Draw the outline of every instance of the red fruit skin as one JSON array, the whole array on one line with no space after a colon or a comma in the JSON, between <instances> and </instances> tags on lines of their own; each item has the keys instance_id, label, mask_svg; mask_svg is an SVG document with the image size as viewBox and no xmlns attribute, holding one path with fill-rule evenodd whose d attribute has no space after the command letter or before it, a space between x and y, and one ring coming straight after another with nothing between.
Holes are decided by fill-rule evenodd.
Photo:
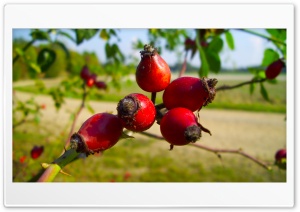
<instances>
[{"instance_id":1,"label":"red fruit skin","mask_svg":"<svg viewBox=\"0 0 300 212\"><path fill-rule=\"evenodd\" d=\"M87 80L90 76L91 75L89 70L87 66L83 66L82 70L81 71L80 75L82 79Z\"/></svg>"},{"instance_id":2,"label":"red fruit skin","mask_svg":"<svg viewBox=\"0 0 300 212\"><path fill-rule=\"evenodd\" d=\"M189 38L186 39L184 45L185 43L185 50L187 50L192 49L196 47L196 43L195 40L193 40Z\"/></svg>"},{"instance_id":3,"label":"red fruit skin","mask_svg":"<svg viewBox=\"0 0 300 212\"><path fill-rule=\"evenodd\" d=\"M72 135L71 140L71 148L76 149L77 152L84 152L88 155L97 152L106 150L110 148L116 144L122 134L123 128L122 124L119 118L115 115L108 113L99 113L92 116L85 121L80 128L78 132Z\"/></svg>"},{"instance_id":4,"label":"red fruit skin","mask_svg":"<svg viewBox=\"0 0 300 212\"><path fill-rule=\"evenodd\" d=\"M89 76L90 77L86 79L86 85L89 87L91 87L95 84L97 76L96 74L92 74Z\"/></svg>"},{"instance_id":5,"label":"red fruit skin","mask_svg":"<svg viewBox=\"0 0 300 212\"><path fill-rule=\"evenodd\" d=\"M107 87L106 83L102 81L97 81L96 80L95 85L98 89L106 89Z\"/></svg>"},{"instance_id":6,"label":"red fruit skin","mask_svg":"<svg viewBox=\"0 0 300 212\"><path fill-rule=\"evenodd\" d=\"M146 96L142 94L137 93L133 93L128 95L121 100L119 102L117 107L118 115L122 123L125 128L132 131L139 132L144 131L150 128L153 124L155 120L156 114L156 110L154 105L150 99ZM126 101L130 101L129 103L127 102L126 104ZM130 104L132 105L127 105Z\"/></svg>"},{"instance_id":7,"label":"red fruit skin","mask_svg":"<svg viewBox=\"0 0 300 212\"><path fill-rule=\"evenodd\" d=\"M165 114L161 120L160 124L160 128L162 136L164 137L166 141L173 145L179 145L177 146L185 145L189 144L191 142L186 139L185 135L187 128L192 127L197 127L198 129L198 125L197 120L194 114L189 110L185 108L175 108L170 110ZM201 136L201 132L199 136L195 141L192 141L195 142Z\"/></svg>"},{"instance_id":8,"label":"red fruit skin","mask_svg":"<svg viewBox=\"0 0 300 212\"><path fill-rule=\"evenodd\" d=\"M42 146L34 146L32 150L31 151L31 157L32 159L36 159L40 157L40 156L43 152L44 151L44 147Z\"/></svg>"},{"instance_id":9,"label":"red fruit skin","mask_svg":"<svg viewBox=\"0 0 300 212\"><path fill-rule=\"evenodd\" d=\"M201 43L200 43L202 47L208 47L209 44L205 41L201 41Z\"/></svg>"},{"instance_id":10,"label":"red fruit skin","mask_svg":"<svg viewBox=\"0 0 300 212\"><path fill-rule=\"evenodd\" d=\"M276 161L281 163L282 159L286 159L286 149L281 149L277 151L275 155L275 159Z\"/></svg>"},{"instance_id":11,"label":"red fruit skin","mask_svg":"<svg viewBox=\"0 0 300 212\"><path fill-rule=\"evenodd\" d=\"M141 60L138 65L136 71L136 79L137 83L142 90L149 92L159 92L165 89L170 82L171 78L171 72L169 67L165 60L158 54L156 50L150 51L146 51L146 50L141 52Z\"/></svg>"},{"instance_id":12,"label":"red fruit skin","mask_svg":"<svg viewBox=\"0 0 300 212\"><path fill-rule=\"evenodd\" d=\"M204 105L205 106L209 100L210 96L210 88L205 85L204 81L198 78L185 76L187 77L181 77L176 79L169 84L165 90L163 94L163 102L167 109L169 110L173 108L179 107L183 107L188 109L192 111L196 111ZM211 102L214 98L214 94L210 100ZM214 86L212 89L214 90Z\"/></svg>"},{"instance_id":13,"label":"red fruit skin","mask_svg":"<svg viewBox=\"0 0 300 212\"><path fill-rule=\"evenodd\" d=\"M268 79L274 79L279 75L285 64L284 63L282 60L279 59L269 65L266 70L265 72L267 80Z\"/></svg>"}]
</instances>

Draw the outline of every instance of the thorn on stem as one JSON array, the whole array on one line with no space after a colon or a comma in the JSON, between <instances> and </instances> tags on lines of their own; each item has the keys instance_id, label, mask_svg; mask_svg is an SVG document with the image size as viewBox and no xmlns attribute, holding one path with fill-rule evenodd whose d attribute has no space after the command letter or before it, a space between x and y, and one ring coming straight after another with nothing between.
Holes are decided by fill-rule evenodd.
<instances>
[{"instance_id":1,"label":"thorn on stem","mask_svg":"<svg viewBox=\"0 0 300 212\"><path fill-rule=\"evenodd\" d=\"M41 163L42 168L47 169L50 165L51 164L45 163Z\"/></svg>"},{"instance_id":2,"label":"thorn on stem","mask_svg":"<svg viewBox=\"0 0 300 212\"><path fill-rule=\"evenodd\" d=\"M62 170L60 170L60 174L61 173L67 176L71 176L71 175L67 173Z\"/></svg>"}]
</instances>

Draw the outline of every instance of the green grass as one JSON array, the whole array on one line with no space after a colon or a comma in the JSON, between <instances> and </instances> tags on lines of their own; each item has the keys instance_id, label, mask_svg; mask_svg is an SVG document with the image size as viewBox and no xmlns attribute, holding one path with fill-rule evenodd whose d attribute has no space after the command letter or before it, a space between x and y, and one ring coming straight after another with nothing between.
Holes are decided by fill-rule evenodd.
<instances>
[{"instance_id":1,"label":"green grass","mask_svg":"<svg viewBox=\"0 0 300 212\"><path fill-rule=\"evenodd\" d=\"M270 101L265 100L260 93L260 89L259 84L256 84L253 94L250 94L249 90L249 85L234 89L230 90L220 91L217 94L213 103L209 104L207 108L227 109L238 110L245 110L250 111L265 112L286 113L286 81L279 81L275 84L271 84L266 82L264 84L267 90ZM89 100L117 102L125 96L131 93L142 93L150 97L150 94L140 89L137 84L128 80L121 83L121 89L117 89L110 85L108 91L100 91L95 88L90 89L89 94ZM28 92L37 94L41 94L35 86L24 86L20 87L14 87L15 90L20 91ZM243 81L237 80L225 81L219 80L218 86L225 85L235 85ZM67 90L64 97L71 98L81 98L80 94L73 93ZM162 96L163 92L158 92L156 102L161 104L162 100ZM46 94L48 93L41 93Z\"/></svg>"},{"instance_id":2,"label":"green grass","mask_svg":"<svg viewBox=\"0 0 300 212\"><path fill-rule=\"evenodd\" d=\"M55 179L56 182L286 182L286 172L275 167L272 171L268 171L249 160L238 155L228 154L222 155L222 161L214 154L197 149L191 146L176 147L171 151L168 150L169 146L167 142L150 139L146 137L141 138L121 140L112 148L108 150L101 156L92 155L87 158L77 160L66 166L63 170L73 176L70 177L59 173ZM20 132L16 131L13 135L14 144L13 151L13 170L14 182L34 181L42 171L40 163L44 162L49 163L59 156L62 150L63 144L63 139L59 138L47 140L47 135L42 135ZM44 152L39 159L34 160L30 159L30 149L36 144L45 146ZM25 155L27 158L25 163L20 163L19 158ZM126 173L131 173L128 178L125 177Z\"/></svg>"}]
</instances>

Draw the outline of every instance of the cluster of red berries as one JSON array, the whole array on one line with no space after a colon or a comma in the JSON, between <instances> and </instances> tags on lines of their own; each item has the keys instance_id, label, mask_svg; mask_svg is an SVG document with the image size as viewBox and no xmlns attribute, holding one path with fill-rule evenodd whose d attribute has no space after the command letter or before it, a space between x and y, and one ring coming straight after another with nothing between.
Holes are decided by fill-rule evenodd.
<instances>
[{"instance_id":1,"label":"cluster of red berries","mask_svg":"<svg viewBox=\"0 0 300 212\"><path fill-rule=\"evenodd\" d=\"M80 73L81 78L85 81L85 84L89 87L91 87L95 85L97 88L102 89L106 89L107 87L105 82L101 81L97 81L97 75L93 73L91 73L89 69L85 64L82 69Z\"/></svg>"},{"instance_id":2,"label":"cluster of red berries","mask_svg":"<svg viewBox=\"0 0 300 212\"><path fill-rule=\"evenodd\" d=\"M185 145L191 142L196 142L201 136L201 131L210 132L206 129L202 127L197 118L193 112L198 111L204 106L212 102L216 94L215 87L217 80L215 79L188 77L181 77L171 82L171 71L167 63L158 53L156 49L151 46L146 44L141 52L141 60L138 65L136 71L136 82L143 91L151 92L154 97L157 92L164 91L163 96L163 103L168 112L162 113L155 105L155 98L151 100L143 94L137 93L133 93L126 96L120 100L117 106L117 115L106 113L99 113L94 115L85 121L77 133L74 133L71 138L71 147L78 152L86 153L87 155L102 151L112 147L117 143L121 136L124 128L131 131L138 132L144 131L150 128L156 120L160 127L161 133L165 140L171 144L171 148L175 145ZM82 77L87 75L81 73ZM86 68L82 72L86 73Z\"/></svg>"}]
</instances>

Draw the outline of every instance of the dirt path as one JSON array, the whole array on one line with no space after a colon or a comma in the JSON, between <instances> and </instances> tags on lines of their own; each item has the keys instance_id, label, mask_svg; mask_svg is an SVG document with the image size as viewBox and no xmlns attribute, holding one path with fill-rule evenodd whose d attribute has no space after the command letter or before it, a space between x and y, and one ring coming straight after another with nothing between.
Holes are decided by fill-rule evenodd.
<instances>
[{"instance_id":1,"label":"dirt path","mask_svg":"<svg viewBox=\"0 0 300 212\"><path fill-rule=\"evenodd\" d=\"M262 113L224 110L205 109L201 111L201 123L212 132L212 137L205 133L201 139L202 143L213 147L234 149L241 148L247 150L247 152L263 158L272 158L276 150L285 146L286 142L286 129L285 114ZM70 115L76 111L80 104L80 100L71 99L67 99L61 110L57 111L54 106L52 98L48 96L40 95L35 97L36 101L47 106L43 111L43 115L41 119L41 128L45 128L60 133L64 131L67 135L70 128L66 128L67 124L70 123ZM96 112L102 112L109 111L116 114L116 103L100 102L91 101L90 104ZM75 130L76 131L85 120L92 115L87 109L84 109L80 115ZM16 92L16 95L21 101L32 97L32 94L20 92ZM159 126L156 124L148 131L160 135ZM134 136L138 138L139 134Z\"/></svg>"}]
</instances>

